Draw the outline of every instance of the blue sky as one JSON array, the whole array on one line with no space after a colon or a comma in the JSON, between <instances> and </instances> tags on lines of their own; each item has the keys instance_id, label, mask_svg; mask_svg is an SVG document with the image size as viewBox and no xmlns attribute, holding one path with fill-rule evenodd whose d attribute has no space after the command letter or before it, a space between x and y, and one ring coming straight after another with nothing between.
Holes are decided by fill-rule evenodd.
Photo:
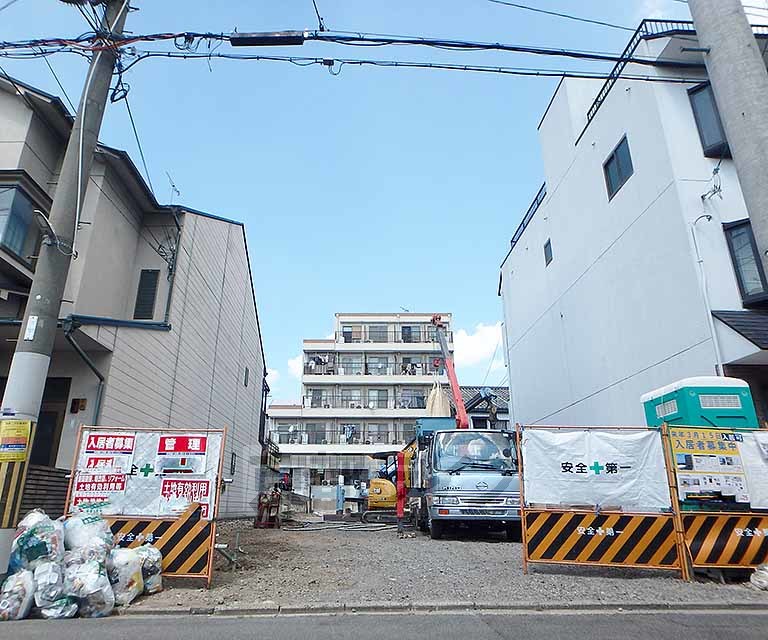
<instances>
[{"instance_id":1,"label":"blue sky","mask_svg":"<svg viewBox=\"0 0 768 640\"><path fill-rule=\"evenodd\" d=\"M172 175L185 205L246 222L255 285L274 401L298 399L299 384L289 363L300 353L302 339L330 334L335 311L449 311L454 314L460 379L466 384L497 383L506 380L500 347L490 363L499 339L500 301L496 294L499 267L517 223L540 186L543 173L535 129L557 81L438 71L346 67L335 77L321 67L299 67L285 63L220 61L148 60L127 74L131 103L159 201L168 202L171 194L166 172ZM428 36L619 52L625 47L629 32L565 20L477 0L317 0L329 29ZM130 14L127 28L136 33L192 30L221 32L316 28L311 0L132 0L141 10ZM312 42L304 46L268 50L273 54L439 61L513 66L606 69L598 65L510 54L393 47L355 48ZM0 14L0 40L80 34L88 29L78 11L53 0L21 0ZM672 0L520 0L539 7L636 27L642 17L688 17L686 5ZM123 103L109 107L100 139L129 151L139 167L139 156ZM43 60L0 60L8 73L54 94L61 93ZM87 69L83 58L60 55L49 59L73 100L77 102Z\"/></svg>"}]
</instances>

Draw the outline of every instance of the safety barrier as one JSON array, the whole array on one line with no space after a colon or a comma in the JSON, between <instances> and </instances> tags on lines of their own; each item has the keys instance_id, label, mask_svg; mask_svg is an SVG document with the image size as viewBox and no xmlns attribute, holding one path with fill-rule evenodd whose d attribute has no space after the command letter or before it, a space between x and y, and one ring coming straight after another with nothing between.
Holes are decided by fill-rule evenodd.
<instances>
[{"instance_id":1,"label":"safety barrier","mask_svg":"<svg viewBox=\"0 0 768 640\"><path fill-rule=\"evenodd\" d=\"M683 516L685 542L690 554L692 566L696 568L752 568L768 561L768 514L743 513L720 513L707 513L687 514Z\"/></svg>"},{"instance_id":2,"label":"safety barrier","mask_svg":"<svg viewBox=\"0 0 768 640\"><path fill-rule=\"evenodd\" d=\"M616 508L586 510L581 503L571 506L530 503L526 500L525 447L521 436L526 429L542 429L559 434L578 431L589 433L575 449L592 451L589 446L581 446L597 433L649 432L645 427L517 427L521 480L521 511L524 549L523 564L526 572L529 563L556 563L679 570L683 578L689 580L694 568L753 568L768 561L768 511L744 510L765 505L765 493L761 482L766 464L764 449L752 431L676 426L672 430L665 424L656 432L661 443L661 453L656 440L653 455L657 461L645 468L645 478L660 484L659 473L665 472L670 501L665 505L653 505L655 513L632 513ZM551 466L559 464L541 457L541 443L532 438L530 454L540 462L530 481L538 495L554 495L551 485L560 479L553 476ZM721 500L722 511L686 511L683 501L686 496L701 490L723 496L737 496L734 506ZM591 467L581 461L560 463L565 478L575 471L581 482L588 482L590 470L597 476L608 467L597 461ZM564 450L556 440L552 457ZM538 439L560 437L544 434ZM663 470L658 462L663 451ZM566 486L562 494L573 494ZM601 485L589 485L599 492ZM754 484L760 484L760 497ZM752 485L747 481L752 472ZM648 449L643 455L648 459Z\"/></svg>"},{"instance_id":3,"label":"safety barrier","mask_svg":"<svg viewBox=\"0 0 768 640\"><path fill-rule=\"evenodd\" d=\"M202 510L200 505L194 502L180 517L173 519L162 519L106 518L115 537L117 544L122 547L135 548L149 542L160 550L163 556L162 567L164 576L206 578L210 584L213 549L215 538L215 522L201 519Z\"/></svg>"},{"instance_id":4,"label":"safety barrier","mask_svg":"<svg viewBox=\"0 0 768 640\"><path fill-rule=\"evenodd\" d=\"M593 564L605 566L617 566L681 570L681 562L673 518L671 515L631 515L620 513L602 513L566 511L561 512L545 511L526 511L525 518L527 561L532 563Z\"/></svg>"}]
</instances>

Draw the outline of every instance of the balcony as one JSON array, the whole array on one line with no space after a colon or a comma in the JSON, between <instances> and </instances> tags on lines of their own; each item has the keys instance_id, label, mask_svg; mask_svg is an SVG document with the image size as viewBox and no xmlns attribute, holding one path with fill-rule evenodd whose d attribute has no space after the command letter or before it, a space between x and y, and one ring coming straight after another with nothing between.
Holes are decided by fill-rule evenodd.
<instances>
[{"instance_id":1,"label":"balcony","mask_svg":"<svg viewBox=\"0 0 768 640\"><path fill-rule=\"evenodd\" d=\"M388 447L393 445L400 446L407 444L415 437L415 427L395 428L372 428L368 425L350 424L337 428L314 429L298 426L294 431L289 433L273 431L270 437L277 443L281 451L286 451L286 445L323 446L327 445L360 446L384 445Z\"/></svg>"},{"instance_id":2,"label":"balcony","mask_svg":"<svg viewBox=\"0 0 768 640\"><path fill-rule=\"evenodd\" d=\"M426 407L427 393L375 394L316 394L303 397L303 408L308 409L341 409L362 410L370 412L381 410L419 410L423 411Z\"/></svg>"},{"instance_id":3,"label":"balcony","mask_svg":"<svg viewBox=\"0 0 768 640\"><path fill-rule=\"evenodd\" d=\"M402 327L398 329L388 328L377 329L369 326L355 327L349 330L344 330L335 334L335 342L342 344L426 344L437 342L433 326L426 325L422 327ZM448 343L453 343L453 333L449 330L446 334Z\"/></svg>"},{"instance_id":4,"label":"balcony","mask_svg":"<svg viewBox=\"0 0 768 640\"><path fill-rule=\"evenodd\" d=\"M409 362L399 359L393 362L366 362L362 360L339 362L329 362L322 358L318 357L307 361L304 365L304 375L323 376L329 375L338 376L427 376L435 374L444 375L445 371L442 365L435 367L433 359L425 359L419 362Z\"/></svg>"}]
</instances>

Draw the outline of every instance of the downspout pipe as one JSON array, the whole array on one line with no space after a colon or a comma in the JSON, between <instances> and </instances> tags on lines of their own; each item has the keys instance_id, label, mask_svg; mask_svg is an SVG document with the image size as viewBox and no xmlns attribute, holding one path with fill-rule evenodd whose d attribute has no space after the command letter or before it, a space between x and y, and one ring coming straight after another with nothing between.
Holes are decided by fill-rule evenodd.
<instances>
[{"instance_id":1,"label":"downspout pipe","mask_svg":"<svg viewBox=\"0 0 768 640\"><path fill-rule=\"evenodd\" d=\"M93 420L92 425L98 425L105 384L105 377L98 369L93 361L76 341L72 334L80 325L70 319L66 319L63 323L64 333L66 339L99 380L96 397L94 404Z\"/></svg>"},{"instance_id":2,"label":"downspout pipe","mask_svg":"<svg viewBox=\"0 0 768 640\"><path fill-rule=\"evenodd\" d=\"M691 225L691 232L697 261L700 273L700 281L707 317L710 332L715 354L715 368L717 376L724 376L723 364L718 337L717 336L710 303L709 299L706 272L704 265L704 261L701 255L696 232L696 226L699 221L704 220L708 222L712 220L712 216L708 214L701 214Z\"/></svg>"}]
</instances>

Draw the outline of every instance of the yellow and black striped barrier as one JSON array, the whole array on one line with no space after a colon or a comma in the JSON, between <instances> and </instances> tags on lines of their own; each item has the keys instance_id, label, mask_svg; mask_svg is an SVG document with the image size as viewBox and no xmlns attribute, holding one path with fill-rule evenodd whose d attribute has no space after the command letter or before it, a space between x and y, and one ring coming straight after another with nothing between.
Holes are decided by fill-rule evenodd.
<instances>
[{"instance_id":1,"label":"yellow and black striped barrier","mask_svg":"<svg viewBox=\"0 0 768 640\"><path fill-rule=\"evenodd\" d=\"M153 519L110 517L105 518L108 522L119 546L134 548L149 542L159 549L162 555L163 576L206 578L209 585L212 577L211 567L213 559L215 534L215 522L202 519L202 508L198 503L194 503L176 519Z\"/></svg>"},{"instance_id":2,"label":"yellow and black striped barrier","mask_svg":"<svg viewBox=\"0 0 768 640\"><path fill-rule=\"evenodd\" d=\"M693 567L698 568L746 568L755 567L768 561L768 514L701 513L683 515L683 522L685 541L689 551Z\"/></svg>"},{"instance_id":3,"label":"yellow and black striped barrier","mask_svg":"<svg viewBox=\"0 0 768 640\"><path fill-rule=\"evenodd\" d=\"M667 569L683 571L678 538L675 529L674 517L670 514L638 515L568 511L526 511L524 517L525 558L527 562L633 567Z\"/></svg>"}]
</instances>

